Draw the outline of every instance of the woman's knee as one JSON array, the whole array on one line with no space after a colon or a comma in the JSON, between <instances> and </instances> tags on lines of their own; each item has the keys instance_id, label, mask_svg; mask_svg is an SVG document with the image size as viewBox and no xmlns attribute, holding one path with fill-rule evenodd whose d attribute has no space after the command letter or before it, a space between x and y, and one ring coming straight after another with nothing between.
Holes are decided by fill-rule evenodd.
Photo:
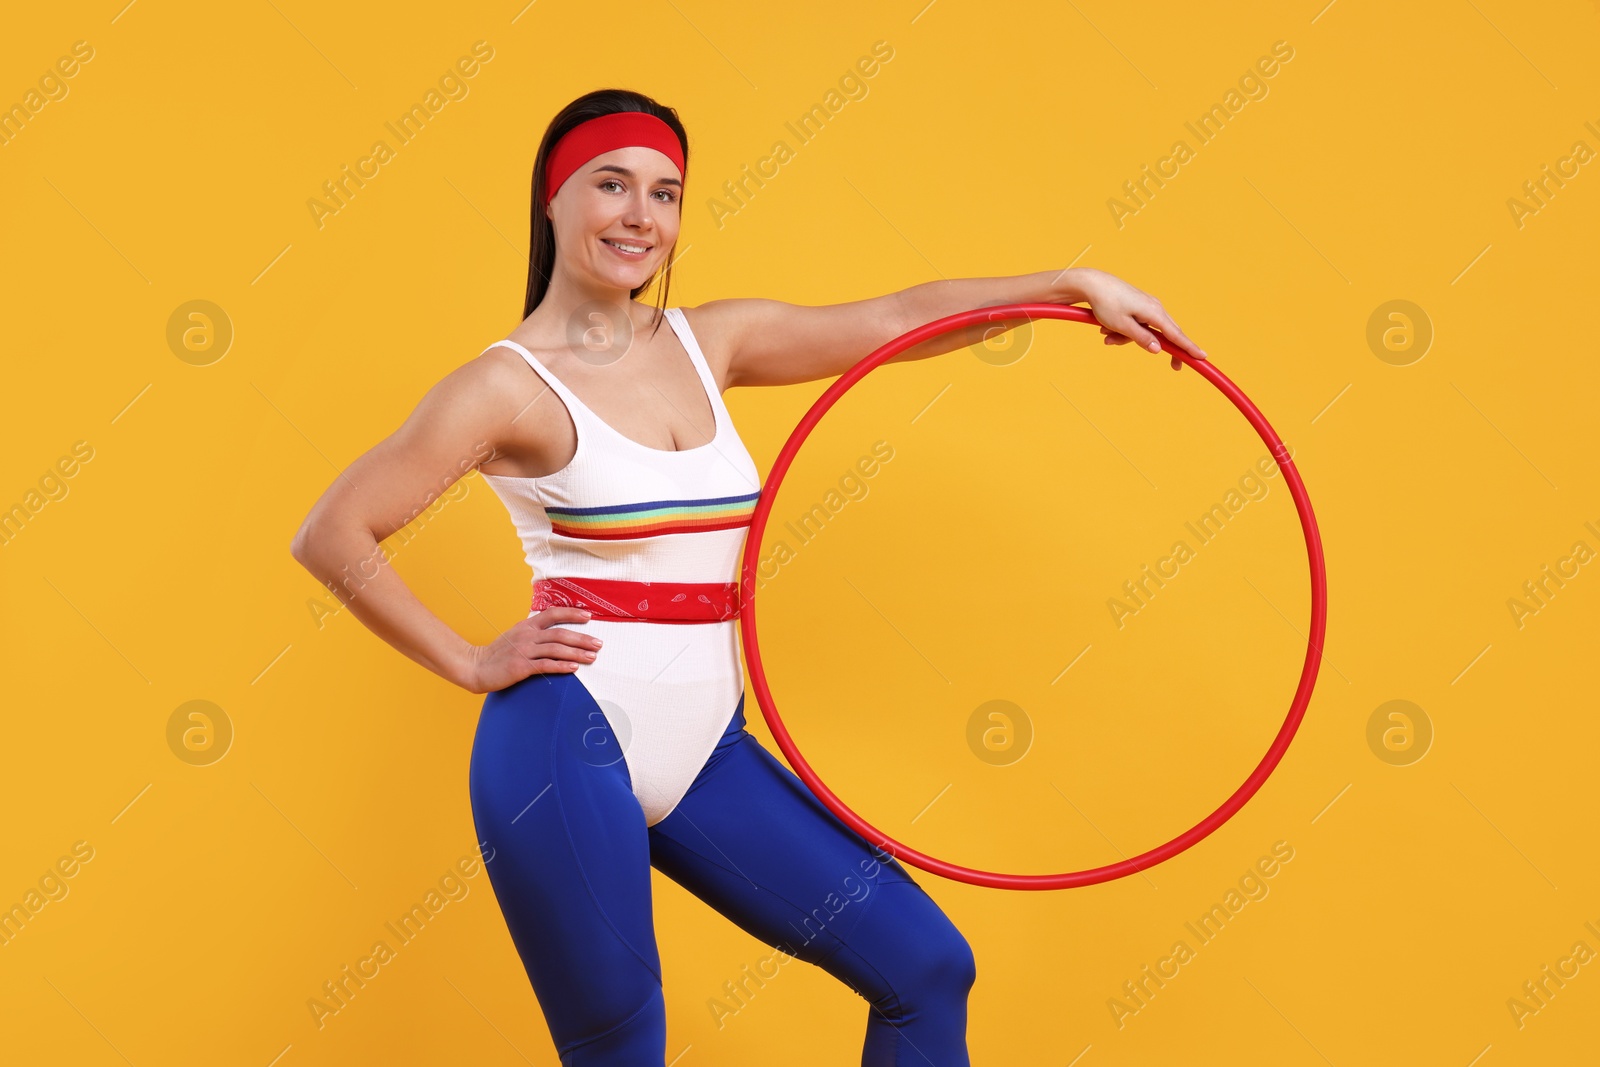
<instances>
[{"instance_id":1,"label":"woman's knee","mask_svg":"<svg viewBox=\"0 0 1600 1067\"><path fill-rule=\"evenodd\" d=\"M933 941L931 948L931 958L927 961L926 972L928 984L935 986L946 994L958 994L963 998L975 983L976 975L975 955L968 941L948 919L944 917L943 930Z\"/></svg>"},{"instance_id":2,"label":"woman's knee","mask_svg":"<svg viewBox=\"0 0 1600 1067\"><path fill-rule=\"evenodd\" d=\"M951 928L921 943L917 949L886 969L887 986L868 998L886 1017L899 1020L927 1017L933 1015L964 1016L970 990L975 983L976 971L974 955L966 939Z\"/></svg>"},{"instance_id":3,"label":"woman's knee","mask_svg":"<svg viewBox=\"0 0 1600 1067\"><path fill-rule=\"evenodd\" d=\"M880 950L876 965L889 976L895 998L906 1008L926 1004L963 1002L976 980L975 956L968 940L924 891L910 882L878 887L898 895L879 901L879 920L894 928L894 934Z\"/></svg>"}]
</instances>

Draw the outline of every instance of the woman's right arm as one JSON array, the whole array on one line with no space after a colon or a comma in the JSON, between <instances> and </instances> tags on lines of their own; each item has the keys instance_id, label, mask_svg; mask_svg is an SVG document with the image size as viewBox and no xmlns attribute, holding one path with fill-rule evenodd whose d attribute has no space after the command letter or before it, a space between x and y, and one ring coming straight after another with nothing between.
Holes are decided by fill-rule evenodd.
<instances>
[{"instance_id":1,"label":"woman's right arm","mask_svg":"<svg viewBox=\"0 0 1600 1067\"><path fill-rule=\"evenodd\" d=\"M501 689L535 672L569 672L592 659L599 642L587 634L553 627L555 623L582 623L589 616L577 608L552 608L518 622L486 646L473 645L425 607L384 558L380 543L408 524L465 473L506 450L518 436L526 443L536 409L528 377L499 359L482 356L452 372L430 389L402 425L337 476L303 521L292 542L291 554L342 601L365 626L411 659L474 694ZM526 429L519 434L513 423L520 416Z\"/></svg>"}]
</instances>

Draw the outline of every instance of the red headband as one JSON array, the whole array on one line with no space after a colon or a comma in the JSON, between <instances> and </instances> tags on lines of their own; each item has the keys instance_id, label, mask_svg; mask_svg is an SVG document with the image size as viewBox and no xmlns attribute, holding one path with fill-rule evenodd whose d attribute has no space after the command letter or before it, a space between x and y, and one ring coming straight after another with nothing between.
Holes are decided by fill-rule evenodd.
<instances>
[{"instance_id":1,"label":"red headband","mask_svg":"<svg viewBox=\"0 0 1600 1067\"><path fill-rule=\"evenodd\" d=\"M622 147L639 146L656 149L673 161L686 178L686 169L681 145L675 133L663 120L644 112L620 112L603 115L584 121L570 130L559 139L549 155L546 167L546 184L545 203L548 204L560 187L582 166L599 155Z\"/></svg>"}]
</instances>

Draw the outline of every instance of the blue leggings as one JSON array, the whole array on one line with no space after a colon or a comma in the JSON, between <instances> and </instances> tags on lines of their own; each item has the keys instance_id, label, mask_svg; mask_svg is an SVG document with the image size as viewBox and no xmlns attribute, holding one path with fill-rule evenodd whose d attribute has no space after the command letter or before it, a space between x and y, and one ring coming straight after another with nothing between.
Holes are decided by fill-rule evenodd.
<instances>
[{"instance_id":1,"label":"blue leggings","mask_svg":"<svg viewBox=\"0 0 1600 1067\"><path fill-rule=\"evenodd\" d=\"M862 1067L969 1067L965 1038L967 995L976 975L968 941L902 866L845 825L745 729L744 700L688 792L668 817L648 828L616 737L589 690L571 674L536 674L485 697L469 764L471 806L494 891L564 1066L664 1067L666 1019L651 902L652 865L755 937L844 981L870 1004ZM771 967L748 968L716 993L711 1009L723 1019L751 1001L789 959L773 953Z\"/></svg>"}]
</instances>

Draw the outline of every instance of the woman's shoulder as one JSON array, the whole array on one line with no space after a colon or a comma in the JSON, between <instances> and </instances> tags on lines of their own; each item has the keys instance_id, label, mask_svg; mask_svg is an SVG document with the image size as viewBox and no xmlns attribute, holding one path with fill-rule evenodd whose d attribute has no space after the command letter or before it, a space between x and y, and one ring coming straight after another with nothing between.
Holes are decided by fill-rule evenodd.
<instances>
[{"instance_id":1,"label":"woman's shoulder","mask_svg":"<svg viewBox=\"0 0 1600 1067\"><path fill-rule=\"evenodd\" d=\"M459 366L453 373L460 375L475 386L491 391L502 393L519 385L526 386L529 382L528 357L512 337L490 343L474 358Z\"/></svg>"},{"instance_id":2,"label":"woman's shoulder","mask_svg":"<svg viewBox=\"0 0 1600 1067\"><path fill-rule=\"evenodd\" d=\"M494 419L515 415L548 389L547 384L530 370L526 357L512 345L493 342L473 357L454 367L435 384L432 391L451 399L454 403L468 405L483 418Z\"/></svg>"},{"instance_id":3,"label":"woman's shoulder","mask_svg":"<svg viewBox=\"0 0 1600 1067\"><path fill-rule=\"evenodd\" d=\"M551 390L547 382L529 368L527 357L510 345L495 343L445 376L436 390L442 390L444 403L468 413L474 424L492 441L494 456L483 464L483 473L529 477L554 469L549 457L576 436L563 400L552 408L538 402ZM531 418L520 417L536 406L543 417Z\"/></svg>"}]
</instances>

